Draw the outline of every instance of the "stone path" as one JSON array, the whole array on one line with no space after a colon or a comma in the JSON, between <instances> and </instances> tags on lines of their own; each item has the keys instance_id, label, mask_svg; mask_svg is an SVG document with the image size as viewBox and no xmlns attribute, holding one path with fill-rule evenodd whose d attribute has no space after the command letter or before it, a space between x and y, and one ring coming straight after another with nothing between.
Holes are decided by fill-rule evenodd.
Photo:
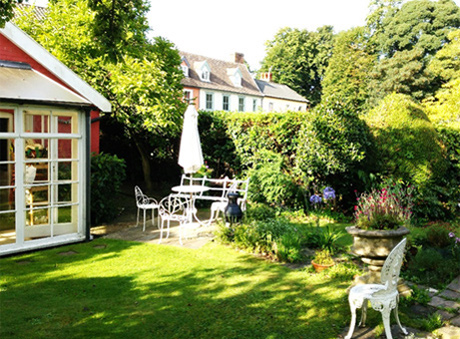
<instances>
[{"instance_id":1,"label":"stone path","mask_svg":"<svg viewBox=\"0 0 460 339\"><path fill-rule=\"evenodd\" d=\"M440 328L438 332L442 339L460 339L460 275L450 283L445 290L433 296L428 305L438 309L437 312L442 316L443 320L448 322L451 325Z\"/></svg>"}]
</instances>

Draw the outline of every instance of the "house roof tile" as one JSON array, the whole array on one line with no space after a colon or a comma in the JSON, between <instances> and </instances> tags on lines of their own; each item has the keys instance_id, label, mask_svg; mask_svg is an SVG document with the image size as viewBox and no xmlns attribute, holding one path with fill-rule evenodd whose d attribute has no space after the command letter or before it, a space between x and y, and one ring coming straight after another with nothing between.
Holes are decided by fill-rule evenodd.
<instances>
[{"instance_id":1,"label":"house roof tile","mask_svg":"<svg viewBox=\"0 0 460 339\"><path fill-rule=\"evenodd\" d=\"M308 103L309 101L303 97L286 85L270 82L255 79L256 83L265 97L269 97L287 100Z\"/></svg>"},{"instance_id":2,"label":"house roof tile","mask_svg":"<svg viewBox=\"0 0 460 339\"><path fill-rule=\"evenodd\" d=\"M252 77L246 65L238 63L219 60L186 52L180 51L180 55L185 59L191 67L189 69L189 76L184 78L181 83L185 86L229 92L251 95L261 97L262 95L255 81ZM202 81L194 66L197 63L203 62L206 61L211 69L210 82ZM236 68L240 69L242 76L241 87L235 86L228 74L228 69L234 69Z\"/></svg>"}]
</instances>

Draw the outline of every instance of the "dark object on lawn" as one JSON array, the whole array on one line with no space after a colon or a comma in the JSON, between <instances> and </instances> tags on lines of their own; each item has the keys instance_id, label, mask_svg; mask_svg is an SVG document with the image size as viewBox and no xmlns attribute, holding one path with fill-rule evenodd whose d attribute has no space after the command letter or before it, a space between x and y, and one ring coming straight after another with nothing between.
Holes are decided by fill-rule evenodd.
<instances>
[{"instance_id":1,"label":"dark object on lawn","mask_svg":"<svg viewBox=\"0 0 460 339\"><path fill-rule=\"evenodd\" d=\"M237 193L228 193L228 200L229 200L224 212L226 221L232 224L238 222L242 219L243 213L237 202L237 199L241 196Z\"/></svg>"}]
</instances>

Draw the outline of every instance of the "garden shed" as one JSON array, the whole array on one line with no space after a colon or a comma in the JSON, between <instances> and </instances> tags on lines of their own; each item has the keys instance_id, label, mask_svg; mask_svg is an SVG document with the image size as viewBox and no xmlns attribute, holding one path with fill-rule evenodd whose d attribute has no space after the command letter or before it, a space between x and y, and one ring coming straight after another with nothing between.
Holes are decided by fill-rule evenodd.
<instances>
[{"instance_id":1,"label":"garden shed","mask_svg":"<svg viewBox=\"0 0 460 339\"><path fill-rule=\"evenodd\" d=\"M111 112L110 102L90 86L25 33L12 23L8 23L0 31L0 256L13 253L82 241L89 238L90 216L89 196L90 172L90 152L98 152L99 142L99 129L97 118L100 112Z\"/></svg>"}]
</instances>

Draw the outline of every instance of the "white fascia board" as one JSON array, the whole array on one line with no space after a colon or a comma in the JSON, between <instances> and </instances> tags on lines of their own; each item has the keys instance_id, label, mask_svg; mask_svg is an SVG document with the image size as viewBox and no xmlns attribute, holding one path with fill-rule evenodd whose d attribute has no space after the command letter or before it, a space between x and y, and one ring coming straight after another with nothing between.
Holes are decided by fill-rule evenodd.
<instances>
[{"instance_id":1,"label":"white fascia board","mask_svg":"<svg viewBox=\"0 0 460 339\"><path fill-rule=\"evenodd\" d=\"M11 22L8 22L3 29L0 29L0 32L22 50L61 80L75 90L82 96L86 98L103 112L111 112L111 103L103 96L83 80L75 73L61 62L27 34Z\"/></svg>"}]
</instances>

